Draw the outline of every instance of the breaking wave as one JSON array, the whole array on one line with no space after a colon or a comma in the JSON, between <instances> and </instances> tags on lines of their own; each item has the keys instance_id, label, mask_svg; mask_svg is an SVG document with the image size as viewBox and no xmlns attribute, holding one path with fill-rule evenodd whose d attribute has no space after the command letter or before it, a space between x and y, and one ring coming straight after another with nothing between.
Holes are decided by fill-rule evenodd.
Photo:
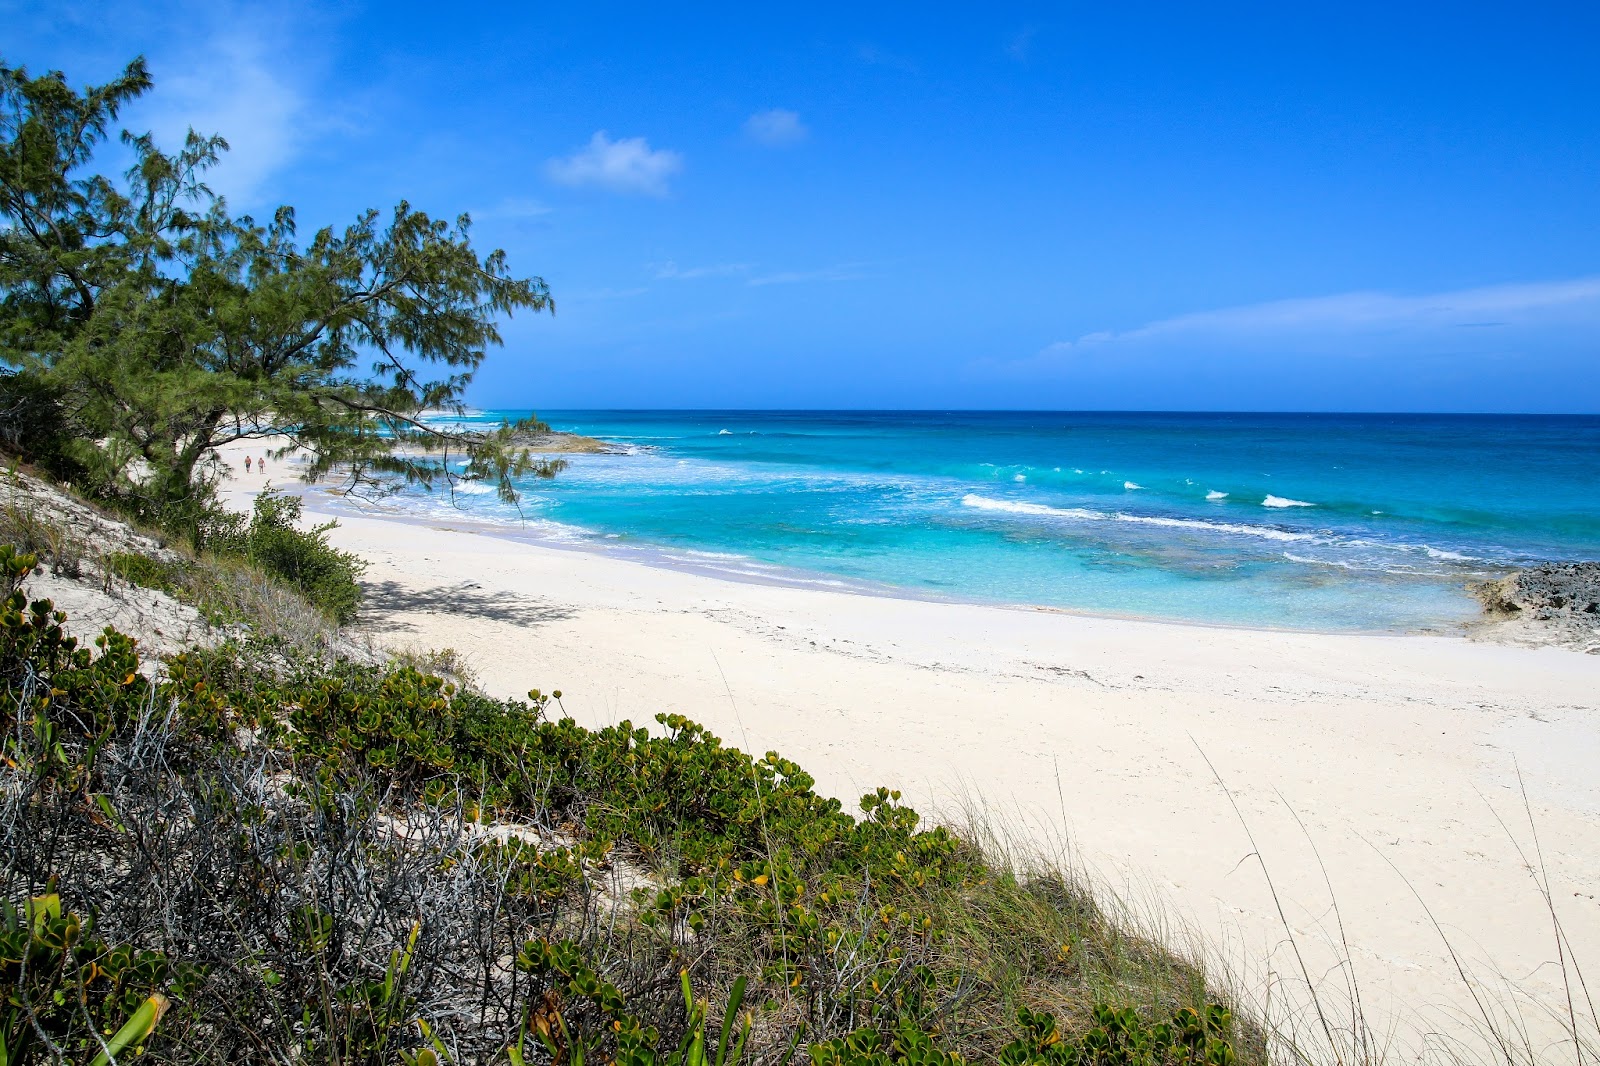
<instances>
[{"instance_id":1,"label":"breaking wave","mask_svg":"<svg viewBox=\"0 0 1600 1066\"><path fill-rule=\"evenodd\" d=\"M1059 508L1019 501L998 500L968 493L960 500L963 506L981 510L1084 521L1109 521L1257 537L1271 540L1286 541L1319 540L1319 534L1280 529L1276 527L1205 521L1194 519L1100 511L1082 508Z\"/></svg>"}]
</instances>

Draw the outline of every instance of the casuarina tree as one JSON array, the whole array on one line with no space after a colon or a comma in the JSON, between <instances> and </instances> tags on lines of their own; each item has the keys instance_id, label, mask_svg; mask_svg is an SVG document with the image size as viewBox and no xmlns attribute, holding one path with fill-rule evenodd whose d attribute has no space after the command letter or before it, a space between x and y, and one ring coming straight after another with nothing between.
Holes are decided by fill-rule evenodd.
<instances>
[{"instance_id":1,"label":"casuarina tree","mask_svg":"<svg viewBox=\"0 0 1600 1066\"><path fill-rule=\"evenodd\" d=\"M536 460L518 445L527 423L476 432L430 420L433 411L460 410L465 389L490 348L502 345L499 323L518 310L554 310L543 279L513 275L501 250L481 255L470 242L470 219L437 220L403 202L387 213L369 211L341 229L323 228L301 242L293 208L280 206L268 221L233 215L203 180L228 146L221 137L190 133L180 150L167 155L148 134L120 133L130 164L120 178L94 171L122 108L152 87L143 59L105 85L74 89L58 71L38 76L0 62L0 359L10 369L4 395L27 395L32 405L0 408L37 412L40 395L49 398L51 432L66 424L69 456L98 491L123 498L164 521L189 524L209 500L206 460L222 444L281 435L310 458L310 477L337 473L369 489L470 477L490 481L511 501L518 476L554 474L560 463ZM0 425L25 445L29 426Z\"/></svg>"}]
</instances>

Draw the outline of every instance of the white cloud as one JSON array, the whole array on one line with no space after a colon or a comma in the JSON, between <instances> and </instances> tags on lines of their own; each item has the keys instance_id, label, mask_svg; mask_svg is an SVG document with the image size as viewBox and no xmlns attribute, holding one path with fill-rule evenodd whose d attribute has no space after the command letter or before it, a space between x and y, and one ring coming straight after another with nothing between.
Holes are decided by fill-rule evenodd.
<instances>
[{"instance_id":1,"label":"white cloud","mask_svg":"<svg viewBox=\"0 0 1600 1066\"><path fill-rule=\"evenodd\" d=\"M752 140L767 146L780 147L796 144L806 139L810 132L802 122L797 112L779 108L754 113L744 123L745 134Z\"/></svg>"},{"instance_id":2,"label":"white cloud","mask_svg":"<svg viewBox=\"0 0 1600 1066\"><path fill-rule=\"evenodd\" d=\"M617 192L664 196L668 191L668 180L682 169L683 159L680 153L665 149L651 149L644 137L612 140L604 130L595 133L587 146L568 157L550 160L546 169L552 180L572 186L596 185Z\"/></svg>"},{"instance_id":3,"label":"white cloud","mask_svg":"<svg viewBox=\"0 0 1600 1066\"><path fill-rule=\"evenodd\" d=\"M203 178L214 191L226 197L234 208L260 207L266 200L271 177L299 154L311 132L306 95L285 73L305 69L305 63L291 59L270 33L237 28L214 35L179 62L153 62L156 89L130 119L129 126L150 130L162 151L176 152L190 128L203 135L221 134L230 146L219 164Z\"/></svg>"},{"instance_id":4,"label":"white cloud","mask_svg":"<svg viewBox=\"0 0 1600 1066\"><path fill-rule=\"evenodd\" d=\"M1430 336L1435 339L1464 330L1487 334L1582 321L1600 324L1600 276L1561 281L1499 285L1414 296L1361 292L1267 302L1188 314L1157 320L1127 331L1095 331L1073 340L1053 343L1025 363L1049 363L1071 355L1145 347L1166 340L1200 343L1212 341L1234 345L1267 344L1288 352L1310 343L1331 342L1352 353L1372 350L1370 345L1351 345L1352 339L1383 340L1386 345Z\"/></svg>"},{"instance_id":5,"label":"white cloud","mask_svg":"<svg viewBox=\"0 0 1600 1066\"><path fill-rule=\"evenodd\" d=\"M809 271L791 271L775 273L752 278L746 283L751 286L760 286L816 282L835 282L861 280L866 275L862 272L865 265L860 263L846 263Z\"/></svg>"}]
</instances>

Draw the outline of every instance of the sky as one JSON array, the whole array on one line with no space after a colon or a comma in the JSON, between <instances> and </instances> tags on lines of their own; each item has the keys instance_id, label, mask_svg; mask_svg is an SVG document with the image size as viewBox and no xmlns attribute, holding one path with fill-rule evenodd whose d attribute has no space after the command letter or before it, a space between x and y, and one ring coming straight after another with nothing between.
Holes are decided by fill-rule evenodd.
<instances>
[{"instance_id":1,"label":"sky","mask_svg":"<svg viewBox=\"0 0 1600 1066\"><path fill-rule=\"evenodd\" d=\"M1600 412L1600 6L1592 3L869 5L684 5L32 3L0 2L0 57L33 70L62 69L75 84L105 80L136 54L147 55L157 86L123 120L175 147L188 127L224 135L233 148L210 181L235 210L265 216L279 203L295 204L303 233L405 200L437 216L472 215L475 243L507 250L513 270L548 281L557 311L512 319L468 395L478 406L533 408L927 408Z\"/></svg>"}]
</instances>

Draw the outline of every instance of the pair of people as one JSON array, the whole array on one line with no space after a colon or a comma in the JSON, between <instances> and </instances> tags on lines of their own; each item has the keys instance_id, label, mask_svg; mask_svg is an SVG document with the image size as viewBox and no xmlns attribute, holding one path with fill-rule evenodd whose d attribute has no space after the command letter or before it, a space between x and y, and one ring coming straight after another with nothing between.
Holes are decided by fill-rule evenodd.
<instances>
[{"instance_id":1,"label":"pair of people","mask_svg":"<svg viewBox=\"0 0 1600 1066\"><path fill-rule=\"evenodd\" d=\"M254 460L256 470L264 475L265 469L265 458ZM244 463L247 473L251 472L253 457L246 455Z\"/></svg>"}]
</instances>

